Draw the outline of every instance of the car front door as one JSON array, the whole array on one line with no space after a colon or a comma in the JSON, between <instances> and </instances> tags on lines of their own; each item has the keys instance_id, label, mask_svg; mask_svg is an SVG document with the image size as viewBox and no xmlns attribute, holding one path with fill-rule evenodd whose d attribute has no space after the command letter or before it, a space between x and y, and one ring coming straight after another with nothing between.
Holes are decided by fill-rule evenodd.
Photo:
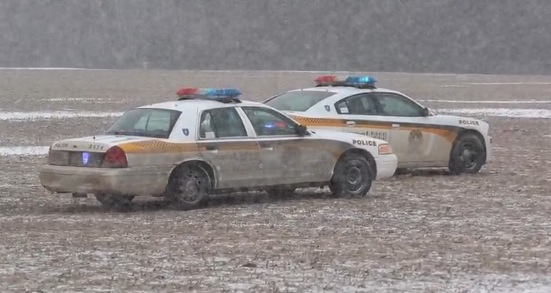
<instances>
[{"instance_id":1,"label":"car front door","mask_svg":"<svg viewBox=\"0 0 551 293\"><path fill-rule=\"evenodd\" d=\"M424 108L407 97L394 93L380 92L376 92L374 101L378 109L378 116L389 122L391 131L389 140L399 159L400 163L404 165L421 166L425 165L430 166L434 162L446 160L449 155L449 147L447 147L449 138L453 137L453 133L440 126L434 124L433 117L424 115Z\"/></svg>"},{"instance_id":2,"label":"car front door","mask_svg":"<svg viewBox=\"0 0 551 293\"><path fill-rule=\"evenodd\" d=\"M301 136L297 134L296 123L281 113L265 107L245 106L241 107L248 118L255 132L260 146L260 158L263 165L262 169L267 185L293 184L303 182L316 182L326 175L321 173L326 169L319 165L330 160L325 159L324 155L328 155L324 150L319 148L316 141Z\"/></svg>"},{"instance_id":3,"label":"car front door","mask_svg":"<svg viewBox=\"0 0 551 293\"><path fill-rule=\"evenodd\" d=\"M244 125L242 118L234 107L222 107L203 111L200 116L200 122L198 134L198 147L200 155L214 167L218 182L218 188L232 188L253 186L257 186L261 185L263 175L260 168L261 161L259 144L255 140L252 133L249 133Z\"/></svg>"}]
</instances>

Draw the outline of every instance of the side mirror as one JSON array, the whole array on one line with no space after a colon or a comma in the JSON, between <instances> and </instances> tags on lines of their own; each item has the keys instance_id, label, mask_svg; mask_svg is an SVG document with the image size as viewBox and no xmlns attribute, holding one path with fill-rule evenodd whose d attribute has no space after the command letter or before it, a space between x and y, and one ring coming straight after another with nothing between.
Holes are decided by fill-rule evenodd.
<instances>
[{"instance_id":1,"label":"side mirror","mask_svg":"<svg viewBox=\"0 0 551 293\"><path fill-rule=\"evenodd\" d=\"M426 106L424 109L423 107L422 116L426 117L429 116L430 116L430 111Z\"/></svg>"},{"instance_id":2,"label":"side mirror","mask_svg":"<svg viewBox=\"0 0 551 293\"><path fill-rule=\"evenodd\" d=\"M299 136L304 136L308 134L307 127L303 125L297 124L295 128L296 132Z\"/></svg>"}]
</instances>

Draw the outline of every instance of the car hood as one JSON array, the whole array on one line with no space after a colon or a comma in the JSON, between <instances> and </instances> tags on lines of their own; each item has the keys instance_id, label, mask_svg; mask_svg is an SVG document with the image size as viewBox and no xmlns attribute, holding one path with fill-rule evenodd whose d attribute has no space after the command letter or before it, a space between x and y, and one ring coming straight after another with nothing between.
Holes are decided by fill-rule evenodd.
<instances>
[{"instance_id":1,"label":"car hood","mask_svg":"<svg viewBox=\"0 0 551 293\"><path fill-rule=\"evenodd\" d=\"M436 114L432 116L437 117L440 119L447 119L445 120L454 119L464 119L480 121L484 122L483 120L471 117L461 116L456 115L452 115L436 113Z\"/></svg>"},{"instance_id":2,"label":"car hood","mask_svg":"<svg viewBox=\"0 0 551 293\"><path fill-rule=\"evenodd\" d=\"M487 132L489 129L489 123L484 120L479 119L471 117L459 116L454 115L436 114L434 116L438 124L463 127L464 128L468 128L477 129L483 132Z\"/></svg>"}]
</instances>

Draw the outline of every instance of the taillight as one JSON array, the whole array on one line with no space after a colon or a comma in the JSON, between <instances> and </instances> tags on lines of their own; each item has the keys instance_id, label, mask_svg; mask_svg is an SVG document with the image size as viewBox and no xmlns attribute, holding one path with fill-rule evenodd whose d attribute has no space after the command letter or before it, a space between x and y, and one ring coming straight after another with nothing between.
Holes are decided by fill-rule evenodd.
<instances>
[{"instance_id":1,"label":"taillight","mask_svg":"<svg viewBox=\"0 0 551 293\"><path fill-rule=\"evenodd\" d=\"M110 168L124 168L128 167L127 159L125 153L121 148L117 146L112 146L114 147L109 148L105 154L104 155L101 167Z\"/></svg>"}]
</instances>

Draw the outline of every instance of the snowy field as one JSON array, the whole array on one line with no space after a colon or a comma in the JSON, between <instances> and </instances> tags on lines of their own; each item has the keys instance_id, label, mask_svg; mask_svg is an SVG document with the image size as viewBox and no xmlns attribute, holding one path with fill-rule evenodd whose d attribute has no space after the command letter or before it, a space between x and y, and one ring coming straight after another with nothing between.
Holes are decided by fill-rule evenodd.
<instances>
[{"instance_id":1,"label":"snowy field","mask_svg":"<svg viewBox=\"0 0 551 293\"><path fill-rule=\"evenodd\" d=\"M261 100L284 90L311 85L318 72L248 71L122 71L67 69L0 69L0 163L3 171L0 180L0 280L3 292L292 292L551 292L551 77L388 73L372 73L379 81L379 86L400 90L442 113L474 116L489 121L495 145L495 159L477 175L449 176L443 173L419 172L377 182L369 198L361 199L331 199L327 190L303 190L280 200L272 200L260 192L218 197L205 209L184 212L175 210L158 199L139 198L127 213L104 210L93 198L74 200L68 195L50 195L38 184L37 169L44 161L49 144L58 139L93 134L105 130L126 108L173 99L181 86L239 87L248 99Z\"/></svg>"}]
</instances>

